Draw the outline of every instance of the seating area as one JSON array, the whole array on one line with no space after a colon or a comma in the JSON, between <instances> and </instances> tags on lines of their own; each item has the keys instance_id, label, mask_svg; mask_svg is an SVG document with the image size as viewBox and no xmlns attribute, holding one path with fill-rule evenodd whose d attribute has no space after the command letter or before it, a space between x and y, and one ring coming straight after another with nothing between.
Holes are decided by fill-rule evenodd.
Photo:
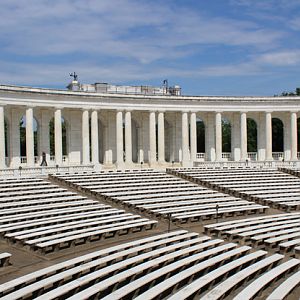
<instances>
[{"instance_id":1,"label":"seating area","mask_svg":"<svg viewBox=\"0 0 300 300\"><path fill-rule=\"evenodd\" d=\"M140 300L151 299L184 299L197 296L209 299L251 299L260 293L288 295L299 285L300 279L299 273L300 259L286 259L280 254L269 255L265 250L255 250L248 246L239 246L235 243L226 243L221 239L216 239L183 230L177 230L148 237L92 252L39 270L14 279L0 285L0 296L2 300L25 299L33 298L38 300L53 299L70 299L77 300L91 298L111 300L124 299L136 299Z\"/></svg>"},{"instance_id":2,"label":"seating area","mask_svg":"<svg viewBox=\"0 0 300 300\"><path fill-rule=\"evenodd\" d=\"M109 205L102 204L95 200L92 200L67 190L40 178L35 178L21 177L16 179L0 180L0 202L1 206L0 217L0 235L10 243L15 245L19 245L44 254L90 242L96 241L130 233L154 228L157 222L142 217L138 215L127 213L123 210L113 208Z\"/></svg>"},{"instance_id":3,"label":"seating area","mask_svg":"<svg viewBox=\"0 0 300 300\"><path fill-rule=\"evenodd\" d=\"M170 173L199 184L203 186L209 187L249 201L254 201L262 205L268 205L274 208L283 210L288 212L291 211L300 210L300 178L291 175L280 171L276 169L252 169L248 168L242 169L233 168L227 169L212 169L190 168L181 169L168 169L168 173Z\"/></svg>"},{"instance_id":4,"label":"seating area","mask_svg":"<svg viewBox=\"0 0 300 300\"><path fill-rule=\"evenodd\" d=\"M264 213L268 207L267 205L262 205L225 194L211 189L168 174L164 172L149 170L133 170L125 172L106 172L74 174L57 174L51 175L52 179L63 183L92 195L100 196L122 205L135 208L142 212L146 212L152 216L166 218L171 218L173 222L181 224L191 222L197 222L218 217L222 218L252 214Z\"/></svg>"},{"instance_id":5,"label":"seating area","mask_svg":"<svg viewBox=\"0 0 300 300\"><path fill-rule=\"evenodd\" d=\"M298 257L300 258L298 250L300 246L300 212L296 212L292 213L280 214L231 221L212 224L204 226L205 232L207 234L228 239L231 241L238 242L244 245L251 245L252 247L279 252L283 254Z\"/></svg>"}]
</instances>

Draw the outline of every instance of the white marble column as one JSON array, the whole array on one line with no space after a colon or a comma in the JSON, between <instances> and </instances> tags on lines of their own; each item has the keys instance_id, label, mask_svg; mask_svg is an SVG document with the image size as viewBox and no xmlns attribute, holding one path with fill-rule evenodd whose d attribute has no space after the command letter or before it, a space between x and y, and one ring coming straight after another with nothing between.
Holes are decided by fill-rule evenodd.
<instances>
[{"instance_id":1,"label":"white marble column","mask_svg":"<svg viewBox=\"0 0 300 300\"><path fill-rule=\"evenodd\" d=\"M189 153L189 141L188 122L188 113L186 112L182 112L182 162L183 164L188 162L190 160Z\"/></svg>"},{"instance_id":2,"label":"white marble column","mask_svg":"<svg viewBox=\"0 0 300 300\"><path fill-rule=\"evenodd\" d=\"M158 162L160 163L164 163L165 161L165 137L164 118L164 112L158 112Z\"/></svg>"},{"instance_id":3,"label":"white marble column","mask_svg":"<svg viewBox=\"0 0 300 300\"><path fill-rule=\"evenodd\" d=\"M33 108L30 107L26 109L26 152L27 162L27 166L32 167L34 166L34 137L33 118Z\"/></svg>"},{"instance_id":4,"label":"white marble column","mask_svg":"<svg viewBox=\"0 0 300 300\"><path fill-rule=\"evenodd\" d=\"M297 113L295 112L291 112L290 117L291 137L291 143L290 141L291 149L291 160L297 160L297 151L298 151L297 147L298 143L297 138L298 138L297 131Z\"/></svg>"},{"instance_id":5,"label":"white marble column","mask_svg":"<svg viewBox=\"0 0 300 300\"><path fill-rule=\"evenodd\" d=\"M90 151L89 132L89 111L87 110L83 110L82 115L82 164L89 164L90 162Z\"/></svg>"},{"instance_id":6,"label":"white marble column","mask_svg":"<svg viewBox=\"0 0 300 300\"><path fill-rule=\"evenodd\" d=\"M94 109L91 113L91 145L92 163L95 165L99 164L99 151L98 132L98 112L95 110Z\"/></svg>"},{"instance_id":7,"label":"white marble column","mask_svg":"<svg viewBox=\"0 0 300 300\"><path fill-rule=\"evenodd\" d=\"M131 164L132 162L132 134L131 115L131 111L126 111L125 114L125 159L126 163Z\"/></svg>"},{"instance_id":8,"label":"white marble column","mask_svg":"<svg viewBox=\"0 0 300 300\"><path fill-rule=\"evenodd\" d=\"M55 162L57 165L61 165L62 163L62 132L61 113L61 109L56 109L54 113L54 131L55 149Z\"/></svg>"},{"instance_id":9,"label":"white marble column","mask_svg":"<svg viewBox=\"0 0 300 300\"><path fill-rule=\"evenodd\" d=\"M190 115L190 136L191 142L190 140L191 154L191 160L192 162L196 161L197 149L197 126L196 113L194 112L193 111Z\"/></svg>"},{"instance_id":10,"label":"white marble column","mask_svg":"<svg viewBox=\"0 0 300 300\"><path fill-rule=\"evenodd\" d=\"M123 154L124 150L123 145L123 115L122 111L117 111L116 114L116 154L117 160L116 162L118 167L122 166L124 162Z\"/></svg>"},{"instance_id":11,"label":"white marble column","mask_svg":"<svg viewBox=\"0 0 300 300\"><path fill-rule=\"evenodd\" d=\"M156 117L155 112L151 111L149 114L149 153L148 157L150 165L151 164L155 164L156 162Z\"/></svg>"},{"instance_id":12,"label":"white marble column","mask_svg":"<svg viewBox=\"0 0 300 300\"><path fill-rule=\"evenodd\" d=\"M222 159L222 117L220 112L216 112L215 117L215 145L216 157L216 161L221 161Z\"/></svg>"},{"instance_id":13,"label":"white marble column","mask_svg":"<svg viewBox=\"0 0 300 300\"><path fill-rule=\"evenodd\" d=\"M247 157L248 159L247 146L247 117L246 112L241 112L240 117L240 141L241 161L246 161Z\"/></svg>"},{"instance_id":14,"label":"white marble column","mask_svg":"<svg viewBox=\"0 0 300 300\"><path fill-rule=\"evenodd\" d=\"M5 129L4 114L4 110L3 106L0 106L0 169L2 169L6 167L5 156Z\"/></svg>"},{"instance_id":15,"label":"white marble column","mask_svg":"<svg viewBox=\"0 0 300 300\"><path fill-rule=\"evenodd\" d=\"M266 112L265 115L265 136L266 140L265 144L266 150L266 155L265 159L267 160L271 160L273 159L272 154L272 117L271 112Z\"/></svg>"}]
</instances>

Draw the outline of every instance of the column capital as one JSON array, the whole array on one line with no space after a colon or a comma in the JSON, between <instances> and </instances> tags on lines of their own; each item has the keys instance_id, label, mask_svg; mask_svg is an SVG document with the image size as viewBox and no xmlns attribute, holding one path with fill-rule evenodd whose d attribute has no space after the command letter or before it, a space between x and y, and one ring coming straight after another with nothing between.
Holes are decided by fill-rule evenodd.
<instances>
[{"instance_id":1,"label":"column capital","mask_svg":"<svg viewBox=\"0 0 300 300\"><path fill-rule=\"evenodd\" d=\"M296 114L300 111L296 110L292 110L288 112L292 113L296 113Z\"/></svg>"}]
</instances>

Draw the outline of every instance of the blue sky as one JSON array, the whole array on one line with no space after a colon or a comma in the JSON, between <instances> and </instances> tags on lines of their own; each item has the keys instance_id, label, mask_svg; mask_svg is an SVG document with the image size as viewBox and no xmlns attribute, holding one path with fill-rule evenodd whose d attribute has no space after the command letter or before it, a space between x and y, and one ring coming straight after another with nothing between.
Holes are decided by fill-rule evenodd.
<instances>
[{"instance_id":1,"label":"blue sky","mask_svg":"<svg viewBox=\"0 0 300 300\"><path fill-rule=\"evenodd\" d=\"M139 85L143 84L159 86L164 79L168 79L170 85L179 84L186 95L272 95L287 91L293 91L300 85L300 0L125 0L1 0L0 17L0 83L58 88L64 88L70 81L69 73L75 71L79 74L79 80L83 83L106 82L117 84Z\"/></svg>"}]
</instances>

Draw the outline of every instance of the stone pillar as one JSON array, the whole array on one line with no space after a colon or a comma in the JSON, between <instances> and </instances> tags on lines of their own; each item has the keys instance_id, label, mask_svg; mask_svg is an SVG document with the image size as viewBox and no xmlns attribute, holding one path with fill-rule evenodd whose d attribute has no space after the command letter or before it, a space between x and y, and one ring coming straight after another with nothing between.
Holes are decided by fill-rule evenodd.
<instances>
[{"instance_id":1,"label":"stone pillar","mask_svg":"<svg viewBox=\"0 0 300 300\"><path fill-rule=\"evenodd\" d=\"M99 164L99 155L98 128L98 112L95 110L91 112L91 142L92 152L91 150L92 158L92 163L95 165Z\"/></svg>"},{"instance_id":2,"label":"stone pillar","mask_svg":"<svg viewBox=\"0 0 300 300\"><path fill-rule=\"evenodd\" d=\"M272 117L271 112L266 112L265 115L265 136L266 140L265 144L266 148L266 155L265 159L267 160L271 160L273 159L272 154Z\"/></svg>"},{"instance_id":3,"label":"stone pillar","mask_svg":"<svg viewBox=\"0 0 300 300\"><path fill-rule=\"evenodd\" d=\"M90 152L89 133L89 114L88 110L83 110L82 115L82 164L89 164L90 162Z\"/></svg>"},{"instance_id":4,"label":"stone pillar","mask_svg":"<svg viewBox=\"0 0 300 300\"><path fill-rule=\"evenodd\" d=\"M164 119L164 114L163 112L159 112L158 115L158 162L160 163L164 163L165 161L165 138Z\"/></svg>"},{"instance_id":5,"label":"stone pillar","mask_svg":"<svg viewBox=\"0 0 300 300\"><path fill-rule=\"evenodd\" d=\"M189 141L188 122L188 113L186 112L182 112L182 164L185 165L190 160L189 153Z\"/></svg>"},{"instance_id":6,"label":"stone pillar","mask_svg":"<svg viewBox=\"0 0 300 300\"><path fill-rule=\"evenodd\" d=\"M191 151L190 149L191 158L191 162L192 162L196 161L197 151L197 126L196 113L194 112L192 112L190 116L190 136L191 142L190 140L190 145Z\"/></svg>"},{"instance_id":7,"label":"stone pillar","mask_svg":"<svg viewBox=\"0 0 300 300\"><path fill-rule=\"evenodd\" d=\"M55 149L55 162L57 165L61 165L62 163L62 133L61 114L61 109L56 109L54 113L54 131Z\"/></svg>"},{"instance_id":8,"label":"stone pillar","mask_svg":"<svg viewBox=\"0 0 300 300\"><path fill-rule=\"evenodd\" d=\"M222 117L220 112L216 112L215 117L215 145L216 157L216 161L221 161L222 159Z\"/></svg>"},{"instance_id":9,"label":"stone pillar","mask_svg":"<svg viewBox=\"0 0 300 300\"><path fill-rule=\"evenodd\" d=\"M149 114L149 153L148 157L150 165L156 163L156 119L155 112L151 111Z\"/></svg>"},{"instance_id":10,"label":"stone pillar","mask_svg":"<svg viewBox=\"0 0 300 300\"><path fill-rule=\"evenodd\" d=\"M131 164L132 162L132 135L131 116L131 111L126 111L125 114L125 159L126 163Z\"/></svg>"},{"instance_id":11,"label":"stone pillar","mask_svg":"<svg viewBox=\"0 0 300 300\"><path fill-rule=\"evenodd\" d=\"M240 143L241 157L241 161L246 161L247 157L248 159L247 148L247 117L246 112L241 112L240 117Z\"/></svg>"},{"instance_id":12,"label":"stone pillar","mask_svg":"<svg viewBox=\"0 0 300 300\"><path fill-rule=\"evenodd\" d=\"M297 145L298 144L297 137L297 113L295 112L291 112L290 117L291 136L291 143L290 141L291 149L291 160L297 160L297 150L298 152Z\"/></svg>"},{"instance_id":13,"label":"stone pillar","mask_svg":"<svg viewBox=\"0 0 300 300\"><path fill-rule=\"evenodd\" d=\"M5 129L4 114L4 110L3 106L0 106L0 169L2 169L6 167L5 156Z\"/></svg>"},{"instance_id":14,"label":"stone pillar","mask_svg":"<svg viewBox=\"0 0 300 300\"><path fill-rule=\"evenodd\" d=\"M26 152L27 162L27 166L32 167L34 166L34 138L33 119L33 107L32 109L31 107L26 109Z\"/></svg>"},{"instance_id":15,"label":"stone pillar","mask_svg":"<svg viewBox=\"0 0 300 300\"><path fill-rule=\"evenodd\" d=\"M118 167L122 167L124 163L123 152L124 152L123 145L123 115L122 111L117 111L116 114L116 155L117 159L116 162Z\"/></svg>"}]
</instances>

